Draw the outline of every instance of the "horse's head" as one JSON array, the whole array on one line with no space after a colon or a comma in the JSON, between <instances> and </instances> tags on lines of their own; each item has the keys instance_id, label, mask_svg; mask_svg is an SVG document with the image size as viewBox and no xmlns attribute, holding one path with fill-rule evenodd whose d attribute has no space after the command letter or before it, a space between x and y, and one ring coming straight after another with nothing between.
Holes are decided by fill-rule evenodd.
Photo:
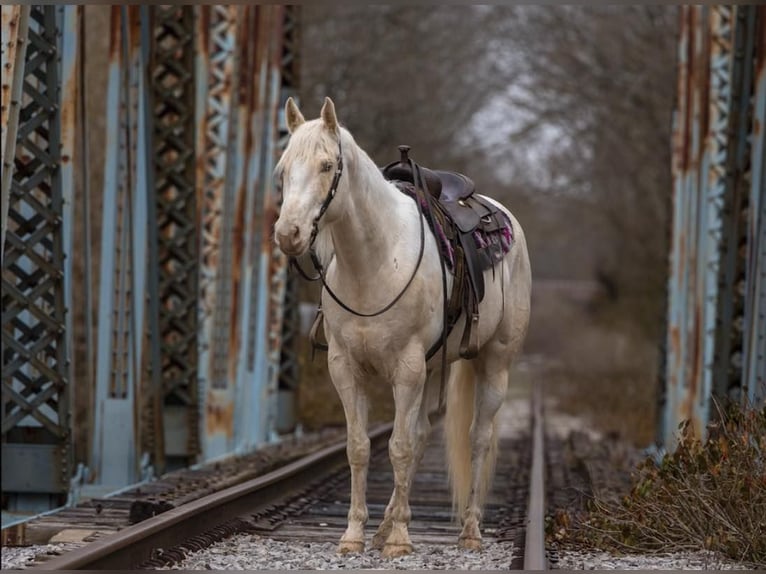
<instances>
[{"instance_id":1,"label":"horse's head","mask_svg":"<svg viewBox=\"0 0 766 574\"><path fill-rule=\"evenodd\" d=\"M288 98L285 109L287 127L291 135L289 142L274 172L275 179L282 189L283 201L279 217L275 225L275 239L281 250L289 256L298 256L307 251L311 244L316 225L332 220L335 214L330 204L338 186L343 184L341 154L339 143L340 129L333 102L326 97L319 119L306 121L292 98Z\"/></svg>"}]
</instances>

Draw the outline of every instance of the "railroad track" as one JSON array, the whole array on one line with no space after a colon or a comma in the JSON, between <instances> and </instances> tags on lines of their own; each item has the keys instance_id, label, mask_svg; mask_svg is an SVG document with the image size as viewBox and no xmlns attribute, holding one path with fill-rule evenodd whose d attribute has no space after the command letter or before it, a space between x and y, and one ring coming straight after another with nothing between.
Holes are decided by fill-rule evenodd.
<instances>
[{"instance_id":1,"label":"railroad track","mask_svg":"<svg viewBox=\"0 0 766 574\"><path fill-rule=\"evenodd\" d=\"M337 542L345 528L350 489L344 439L271 472L178 506L49 560L32 564L32 568L44 570L109 569L141 569L154 568L181 560L188 551L201 549L235 533L250 532L276 540ZM543 523L544 512L542 411L539 392L534 392L528 429L509 437L501 434L495 481L484 512L483 533L486 542L513 542L515 553L511 568L546 569ZM412 518L410 533L415 548L420 544L456 545L460 527L452 521L450 495L444 465L444 449L440 421L435 421L433 433L414 483L411 496ZM387 442L392 425L386 423L371 430L372 451L368 484L368 504L370 515L368 536L381 519L392 488L393 478L387 452Z\"/></svg>"}]
</instances>

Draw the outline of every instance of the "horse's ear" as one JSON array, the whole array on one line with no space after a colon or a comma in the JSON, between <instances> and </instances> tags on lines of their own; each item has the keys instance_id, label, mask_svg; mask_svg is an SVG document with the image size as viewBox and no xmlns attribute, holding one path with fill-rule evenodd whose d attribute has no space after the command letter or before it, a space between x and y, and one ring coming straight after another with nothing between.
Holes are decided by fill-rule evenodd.
<instances>
[{"instance_id":1,"label":"horse's ear","mask_svg":"<svg viewBox=\"0 0 766 574\"><path fill-rule=\"evenodd\" d=\"M327 96L321 111L321 117L327 129L334 132L338 130L338 122L333 101Z\"/></svg>"},{"instance_id":2,"label":"horse's ear","mask_svg":"<svg viewBox=\"0 0 766 574\"><path fill-rule=\"evenodd\" d=\"M305 122L305 119L295 103L292 97L288 97L285 106L286 122L289 133L293 133L299 126Z\"/></svg>"}]
</instances>

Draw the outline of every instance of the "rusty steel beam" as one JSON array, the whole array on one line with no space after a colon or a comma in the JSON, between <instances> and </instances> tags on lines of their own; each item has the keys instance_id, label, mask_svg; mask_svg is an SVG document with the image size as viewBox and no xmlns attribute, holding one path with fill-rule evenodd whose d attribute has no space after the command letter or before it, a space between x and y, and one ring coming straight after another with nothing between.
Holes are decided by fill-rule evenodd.
<instances>
[{"instance_id":1,"label":"rusty steel beam","mask_svg":"<svg viewBox=\"0 0 766 574\"><path fill-rule=\"evenodd\" d=\"M249 79L254 88L248 95L248 123L252 137L245 149L247 168L247 188L248 192L243 267L243 351L238 374L238 424L236 438L238 451L247 451L262 443L273 433L276 404L274 369L273 344L271 340L275 289L270 262L271 224L269 217L270 174L274 164L274 123L279 75L274 70L274 52L280 43L278 20L280 7L258 6L247 21L249 33L247 47L252 75Z\"/></svg>"},{"instance_id":2,"label":"rusty steel beam","mask_svg":"<svg viewBox=\"0 0 766 574\"><path fill-rule=\"evenodd\" d=\"M719 278L718 318L715 345L716 353L713 365L713 392L717 396L736 400L742 398L743 335L745 298L741 286L745 280L745 258L747 239L744 213L748 210L748 177L750 150L750 110L752 90L755 20L755 7L737 6L735 10L733 53L731 68L731 105L729 113L726 172L727 191L723 208L723 224Z\"/></svg>"},{"instance_id":3,"label":"rusty steel beam","mask_svg":"<svg viewBox=\"0 0 766 574\"><path fill-rule=\"evenodd\" d=\"M23 92L17 101L20 108L14 163L8 199L8 218L4 227L6 247L2 262L2 340L3 348L2 411L3 495L9 497L9 507L43 509L63 503L68 492L72 466L70 420L70 349L67 345L67 325L68 302L65 298L64 278L71 269L71 254L66 252L65 192L62 188L62 123L66 125L59 97L62 76L59 61L62 55L59 41L60 27L55 6L33 6L29 13L23 68L14 69L14 79L22 78Z\"/></svg>"},{"instance_id":4,"label":"rusty steel beam","mask_svg":"<svg viewBox=\"0 0 766 574\"><path fill-rule=\"evenodd\" d=\"M284 11L284 6L271 6L269 9L267 53L264 57L264 67L267 78L267 87L263 104L264 124L263 145L262 187L264 208L261 226L261 247L268 274L265 284L268 289L266 324L267 338L264 344L266 351L266 369L265 373L267 402L264 417L264 434L273 436L276 430L279 373L282 343L283 314L287 271L287 258L280 250L276 249L272 237L274 224L278 216L278 199L276 190L271 176L280 151L277 146L278 136L278 112L280 105Z\"/></svg>"},{"instance_id":5,"label":"rusty steel beam","mask_svg":"<svg viewBox=\"0 0 766 574\"><path fill-rule=\"evenodd\" d=\"M695 433L703 437L712 412L711 399L751 400L761 396L766 356L766 294L764 286L763 131L760 123L766 115L764 89L758 82L763 75L764 9L751 6L688 6L682 8L679 50L678 102L674 128L673 171L673 233L669 295L668 332L663 442L672 449L678 424L689 420Z\"/></svg>"},{"instance_id":6,"label":"rusty steel beam","mask_svg":"<svg viewBox=\"0 0 766 574\"><path fill-rule=\"evenodd\" d=\"M270 64L272 80L269 107L269 125L270 161L265 169L264 176L267 192L267 214L264 227L264 243L269 245L271 264L270 328L271 334L269 341L269 383L272 399L272 404L269 428L271 432L281 428L282 432L292 430L294 415L285 410L286 405L280 403L286 398L280 388L281 370L285 365L283 361L285 345L291 342L285 340L286 329L285 304L287 296L288 261L282 250L276 249L272 238L274 225L278 217L281 198L271 176L275 165L284 150L282 143L283 134L280 122L284 103L283 98L285 85L282 76L286 71L285 58L286 46L292 59L295 46L293 35L297 32L293 14L297 7L275 6L273 37ZM294 400L294 388L290 396Z\"/></svg>"},{"instance_id":7,"label":"rusty steel beam","mask_svg":"<svg viewBox=\"0 0 766 574\"><path fill-rule=\"evenodd\" d=\"M253 371L250 360L255 346L251 331L248 327L248 319L257 309L257 302L252 298L253 284L258 282L255 275L257 263L253 253L252 242L255 221L253 217L258 199L257 176L259 165L260 142L258 136L260 127L258 109L259 94L261 87L259 81L259 47L262 40L258 25L263 7L248 6L245 10L241 21L239 49L242 61L249 64L242 67L238 107L240 124L245 127L238 139L237 153L240 163L235 182L237 189L238 216L236 222L236 243L233 247L239 272L238 287L240 311L235 331L239 341L236 373L235 448L237 452L246 452L253 449L259 442L258 427L262 382Z\"/></svg>"},{"instance_id":8,"label":"rusty steel beam","mask_svg":"<svg viewBox=\"0 0 766 574\"><path fill-rule=\"evenodd\" d=\"M233 209L231 180L226 180L235 162L231 155L236 125L232 125L236 93L236 33L241 7L215 5L198 7L197 29L196 92L198 110L196 114L197 145L196 149L197 223L200 235L199 350L199 390L202 421L202 451L205 461L232 451L234 430L234 390L229 377L229 322L236 318L231 302L231 254L228 248L231 244Z\"/></svg>"},{"instance_id":9,"label":"rusty steel beam","mask_svg":"<svg viewBox=\"0 0 766 574\"><path fill-rule=\"evenodd\" d=\"M690 237L690 201L691 189L696 181L696 174L690 171L690 165L697 165L696 157L699 153L699 130L695 123L699 113L695 106L699 106L698 87L697 83L699 59L695 53L695 47L700 46L697 21L700 17L700 10L694 7L682 7L681 12L681 27L678 56L679 66L676 115L673 136L673 234L671 260L671 270L668 289L669 297L667 384L665 411L665 443L672 442L672 434L680 412L687 408L685 398L688 394L687 361L688 346L687 342L688 304L690 265L688 251L694 247L693 237ZM689 418L683 413L682 418Z\"/></svg>"},{"instance_id":10,"label":"rusty steel beam","mask_svg":"<svg viewBox=\"0 0 766 574\"><path fill-rule=\"evenodd\" d=\"M159 237L159 326L161 339L162 421L154 421L158 428L146 450L158 451L160 441L166 445L161 456L170 458L171 466L185 466L195 461L199 453L198 330L197 304L199 292L199 230L197 224L197 197L195 185L195 121L194 8L190 6L159 5L151 8L154 16L150 67L153 108L153 146L155 187Z\"/></svg>"},{"instance_id":11,"label":"rusty steel beam","mask_svg":"<svg viewBox=\"0 0 766 574\"><path fill-rule=\"evenodd\" d=\"M1 14L2 20L2 55L1 70L2 108L0 144L1 150L2 171L0 182L0 260L4 253L6 231L7 227L11 179L14 167L14 161L23 81L25 52L24 45L27 38L30 9L30 5L3 5Z\"/></svg>"},{"instance_id":12,"label":"rusty steel beam","mask_svg":"<svg viewBox=\"0 0 766 574\"><path fill-rule=\"evenodd\" d=\"M299 289L299 276L287 272L285 280L278 387L276 428L279 433L292 432L296 426L296 404L300 373L299 368L298 349L300 336ZM282 43L280 66L281 89L278 108L277 153L281 155L285 148L289 138L284 111L284 105L288 97L297 99L300 86L300 27L301 7L296 5L286 5L283 10ZM282 199L281 195L275 196L278 212Z\"/></svg>"},{"instance_id":13,"label":"rusty steel beam","mask_svg":"<svg viewBox=\"0 0 766 574\"><path fill-rule=\"evenodd\" d=\"M743 397L750 405L760 406L766 402L766 7L751 7L755 11L754 34L754 64L752 106L750 138L751 144L749 205L747 227L746 280L744 341L743 382L745 389Z\"/></svg>"},{"instance_id":14,"label":"rusty steel beam","mask_svg":"<svg viewBox=\"0 0 766 574\"><path fill-rule=\"evenodd\" d=\"M679 421L690 420L696 433L703 436L709 415L718 310L718 282L724 199L727 193L726 177L729 113L731 105L730 71L732 56L733 8L729 6L683 7L681 13L681 36L679 46L678 98L673 151L673 236L669 285L669 326L663 442L672 447L675 434Z\"/></svg>"},{"instance_id":15,"label":"rusty steel beam","mask_svg":"<svg viewBox=\"0 0 766 574\"><path fill-rule=\"evenodd\" d=\"M149 190L146 146L148 137L144 112L147 105L143 55L140 38L140 7L114 6L111 14L107 102L107 124L99 308L93 462L93 472L96 482L104 486L120 487L137 481L147 469L140 469L144 397L141 396L141 381L146 376L145 351L151 353L152 348L145 348L147 271L148 248L147 235Z\"/></svg>"}]
</instances>

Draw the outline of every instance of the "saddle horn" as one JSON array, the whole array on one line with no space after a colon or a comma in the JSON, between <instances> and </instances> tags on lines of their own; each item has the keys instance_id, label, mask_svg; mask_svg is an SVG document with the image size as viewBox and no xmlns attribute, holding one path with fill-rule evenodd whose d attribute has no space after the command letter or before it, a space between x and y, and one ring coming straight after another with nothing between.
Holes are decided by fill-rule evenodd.
<instances>
[{"instance_id":1,"label":"saddle horn","mask_svg":"<svg viewBox=\"0 0 766 574\"><path fill-rule=\"evenodd\" d=\"M381 170L386 179L392 181L404 181L414 184L414 175L412 171L409 154L411 147L407 145L399 145L400 159L385 166ZM442 182L439 176L432 171L426 168L420 167L421 175L431 195L435 198L439 199L442 189Z\"/></svg>"}]
</instances>

